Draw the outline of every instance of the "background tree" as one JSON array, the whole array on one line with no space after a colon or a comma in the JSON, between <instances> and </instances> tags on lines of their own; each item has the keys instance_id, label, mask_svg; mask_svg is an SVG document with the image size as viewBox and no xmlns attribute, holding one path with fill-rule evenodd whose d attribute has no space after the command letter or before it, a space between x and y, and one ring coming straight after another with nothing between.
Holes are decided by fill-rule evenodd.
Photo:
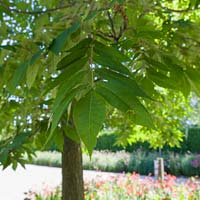
<instances>
[{"instance_id":1,"label":"background tree","mask_svg":"<svg viewBox=\"0 0 200 200\"><path fill-rule=\"evenodd\" d=\"M125 114L115 109L113 111L112 107L109 113L105 125L105 130L113 131L116 135L116 145L125 146L129 144L140 142L145 142L149 143L151 148L161 148L167 145L173 147L175 146L180 147L180 142L182 142L185 135L184 131L185 127L185 121L191 118L193 109L190 105L190 100L185 98L181 93L175 92L171 90L167 90L159 87L157 95L157 101L151 101L146 105L151 114L153 120L156 127L156 129L150 129L147 127L134 124L134 115L131 111Z\"/></svg>"},{"instance_id":2,"label":"background tree","mask_svg":"<svg viewBox=\"0 0 200 200\"><path fill-rule=\"evenodd\" d=\"M90 155L96 143L96 137L105 120L107 107L111 106L125 113L132 112L133 123L153 129L159 129L158 124L154 123L152 114L155 108L149 107L149 102L158 101L156 86L176 91L181 91L186 98L191 90L200 95L199 62L199 2L193 0L185 2L181 1L130 1L126 0L100 1L93 1L89 0L83 1L44 1L40 0L22 1L0 0L0 28L1 34L0 39L1 73L2 105L6 105L11 114L9 114L9 125L1 126L1 130L12 137L1 141L1 162L5 167L10 164L21 160L21 155L27 151L31 155L27 143L34 140L40 142L32 142L47 147L52 140L56 140L63 149L63 199L83 199L83 187L80 143L84 143ZM16 108L12 110L12 103L17 104Z\"/></svg>"}]
</instances>

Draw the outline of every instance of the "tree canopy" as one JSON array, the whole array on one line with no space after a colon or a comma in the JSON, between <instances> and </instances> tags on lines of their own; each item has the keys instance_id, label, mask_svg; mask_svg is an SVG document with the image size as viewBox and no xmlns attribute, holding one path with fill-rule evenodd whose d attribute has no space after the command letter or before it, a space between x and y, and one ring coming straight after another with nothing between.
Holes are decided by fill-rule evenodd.
<instances>
[{"instance_id":1,"label":"tree canopy","mask_svg":"<svg viewBox=\"0 0 200 200\"><path fill-rule=\"evenodd\" d=\"M22 1L0 0L0 55L1 117L6 122L1 124L0 161L5 167L11 163L15 166L17 161L24 163L22 157L25 151L31 156L30 142L40 147L48 146L52 139L61 147L63 140L63 133L77 142L83 142L90 154L95 146L97 134L102 127L107 115L107 111L110 106L119 110L124 113L131 113L131 119L134 124L140 125L156 131L162 127L155 121L160 117L155 115L155 111L162 110L162 100L164 96L179 104L177 93L181 92L186 98L192 90L200 97L199 39L200 29L199 1L194 0L186 1L178 0L174 1L160 0L149 1L137 0L114 0L110 1L98 0L73 1L39 0ZM162 116L170 115L169 111L163 111ZM170 139L164 134L162 138Z\"/></svg>"}]
</instances>

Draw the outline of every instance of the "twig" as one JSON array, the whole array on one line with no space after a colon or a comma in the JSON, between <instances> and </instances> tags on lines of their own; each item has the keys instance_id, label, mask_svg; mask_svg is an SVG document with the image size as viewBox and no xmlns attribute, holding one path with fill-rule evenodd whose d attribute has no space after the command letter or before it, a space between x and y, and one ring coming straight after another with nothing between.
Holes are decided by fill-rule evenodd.
<instances>
[{"instance_id":1,"label":"twig","mask_svg":"<svg viewBox=\"0 0 200 200\"><path fill-rule=\"evenodd\" d=\"M116 41L117 39L117 37L116 32L114 26L113 20L109 11L107 11L107 14L110 22L110 26L112 31L112 36Z\"/></svg>"}]
</instances>

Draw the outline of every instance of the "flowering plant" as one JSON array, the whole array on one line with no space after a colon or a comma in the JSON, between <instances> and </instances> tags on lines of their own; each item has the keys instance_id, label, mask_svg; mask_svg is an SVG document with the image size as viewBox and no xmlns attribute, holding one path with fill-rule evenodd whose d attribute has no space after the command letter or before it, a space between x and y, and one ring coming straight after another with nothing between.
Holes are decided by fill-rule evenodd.
<instances>
[{"instance_id":1,"label":"flowering plant","mask_svg":"<svg viewBox=\"0 0 200 200\"><path fill-rule=\"evenodd\" d=\"M193 159L191 161L191 165L195 168L199 168L200 170L200 154L196 154L198 155L195 155Z\"/></svg>"},{"instance_id":2,"label":"flowering plant","mask_svg":"<svg viewBox=\"0 0 200 200\"><path fill-rule=\"evenodd\" d=\"M192 178L184 180L180 183L175 176L167 174L166 173L164 181L156 180L150 175L144 178L135 172L131 174L125 174L113 175L106 179L98 176L94 179L90 180L85 180L85 188L84 186L85 194L85 199L88 200L141 200L194 200L200 199L200 183L198 179ZM61 199L60 187L59 187L54 190L43 192L37 193L33 192L29 192L29 198L26 198L26 200L56 200Z\"/></svg>"}]
</instances>

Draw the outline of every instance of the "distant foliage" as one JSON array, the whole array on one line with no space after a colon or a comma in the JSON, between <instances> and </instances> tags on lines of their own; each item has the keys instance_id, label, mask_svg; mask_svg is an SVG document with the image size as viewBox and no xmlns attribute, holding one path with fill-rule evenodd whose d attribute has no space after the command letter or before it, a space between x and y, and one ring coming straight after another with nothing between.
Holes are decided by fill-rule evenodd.
<instances>
[{"instance_id":1,"label":"distant foliage","mask_svg":"<svg viewBox=\"0 0 200 200\"><path fill-rule=\"evenodd\" d=\"M190 151L194 153L200 153L200 128L198 127L196 128L190 128L188 134L188 138L187 136L186 143L189 151Z\"/></svg>"},{"instance_id":2,"label":"distant foliage","mask_svg":"<svg viewBox=\"0 0 200 200\"><path fill-rule=\"evenodd\" d=\"M100 151L103 150L107 150L115 152L116 151L120 150L124 150L130 152L131 152L138 149L147 150L147 151L152 150L152 149L148 143L146 142L138 142L131 144L130 144L125 147L124 147L120 145L116 145L117 140L117 136L114 132L112 133L107 133L105 132L104 134L100 135L97 141L97 145L96 145L95 149ZM188 131L184 130L185 133L187 133L183 140L184 141L180 143L180 147L171 147L166 145L161 149L164 151L171 151L181 153L191 152L192 153L200 153L200 128L198 127L194 128L193 126L193 128L189 128Z\"/></svg>"},{"instance_id":3,"label":"distant foliage","mask_svg":"<svg viewBox=\"0 0 200 200\"><path fill-rule=\"evenodd\" d=\"M148 175L149 173L154 174L154 160L161 155L159 153L154 151L148 152L139 150L129 153L124 151L112 152L104 151L100 152L95 150L91 159L87 154L83 154L83 168L86 170L97 170L111 172L136 172L144 175ZM168 173L179 176L193 176L200 175L200 159L199 154L181 154L170 152L163 154L165 170ZM61 167L61 154L57 152L36 152L37 157L32 160L32 164L42 165L47 166Z\"/></svg>"}]
</instances>

